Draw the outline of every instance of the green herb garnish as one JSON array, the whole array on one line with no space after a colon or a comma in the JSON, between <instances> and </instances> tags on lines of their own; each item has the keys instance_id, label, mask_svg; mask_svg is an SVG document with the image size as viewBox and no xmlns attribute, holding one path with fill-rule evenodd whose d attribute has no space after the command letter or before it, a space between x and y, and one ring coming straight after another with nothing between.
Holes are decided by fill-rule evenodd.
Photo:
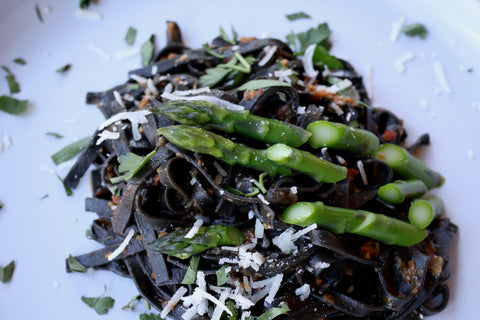
<instances>
[{"instance_id":1,"label":"green herb garnish","mask_svg":"<svg viewBox=\"0 0 480 320\"><path fill-rule=\"evenodd\" d=\"M22 58L18 58L14 59L14 62L17 64L21 65L25 65L28 63Z\"/></svg>"},{"instance_id":2,"label":"green herb garnish","mask_svg":"<svg viewBox=\"0 0 480 320\"><path fill-rule=\"evenodd\" d=\"M0 110L11 114L16 115L23 113L26 109L28 102L28 100L20 100L7 96L2 95L1 97L0 95Z\"/></svg>"},{"instance_id":3,"label":"green herb garnish","mask_svg":"<svg viewBox=\"0 0 480 320\"><path fill-rule=\"evenodd\" d=\"M148 314L144 313L139 315L139 320L164 320L164 318L162 318L161 319L160 314L154 314L152 313Z\"/></svg>"},{"instance_id":4,"label":"green herb garnish","mask_svg":"<svg viewBox=\"0 0 480 320\"><path fill-rule=\"evenodd\" d=\"M62 139L64 136L58 133L52 132L47 132L45 133L47 136L51 136L54 137L58 139Z\"/></svg>"},{"instance_id":5,"label":"green herb garnish","mask_svg":"<svg viewBox=\"0 0 480 320\"><path fill-rule=\"evenodd\" d=\"M232 38L230 38L222 27L220 27L220 34L223 39L228 43L232 45L236 45L237 43L237 39L238 35L232 26L231 28L232 32Z\"/></svg>"},{"instance_id":6,"label":"green herb garnish","mask_svg":"<svg viewBox=\"0 0 480 320\"><path fill-rule=\"evenodd\" d=\"M11 94L17 93L20 92L20 87L18 83L15 79L15 77L8 67L4 66L1 66L1 67L7 74L6 78L9 88Z\"/></svg>"},{"instance_id":7,"label":"green herb garnish","mask_svg":"<svg viewBox=\"0 0 480 320\"><path fill-rule=\"evenodd\" d=\"M133 311L135 306L142 300L142 296L140 295L136 295L129 301L127 305L126 305L121 308L122 310Z\"/></svg>"},{"instance_id":8,"label":"green herb garnish","mask_svg":"<svg viewBox=\"0 0 480 320\"><path fill-rule=\"evenodd\" d=\"M282 301L279 306L279 307L272 308L267 311L255 319L258 320L270 320L275 318L280 315L285 314L290 311L289 307L287 302L283 301Z\"/></svg>"},{"instance_id":9,"label":"green herb garnish","mask_svg":"<svg viewBox=\"0 0 480 320\"><path fill-rule=\"evenodd\" d=\"M68 185L66 185L63 179L57 174L57 177L61 182L64 188L65 192L67 196L71 196L73 193L71 189Z\"/></svg>"},{"instance_id":10,"label":"green herb garnish","mask_svg":"<svg viewBox=\"0 0 480 320\"><path fill-rule=\"evenodd\" d=\"M107 289L105 285L104 293L101 296L97 297L88 297L82 296L81 299L83 302L93 309L100 315L107 314L108 310L112 308L114 304L114 300L110 297L103 297Z\"/></svg>"},{"instance_id":11,"label":"green herb garnish","mask_svg":"<svg viewBox=\"0 0 480 320\"><path fill-rule=\"evenodd\" d=\"M198 256L193 256L190 261L189 267L188 267L184 277L181 283L184 284L194 284L196 280L196 278L200 257Z\"/></svg>"},{"instance_id":12,"label":"green herb garnish","mask_svg":"<svg viewBox=\"0 0 480 320\"><path fill-rule=\"evenodd\" d=\"M135 175L147 162L155 153L157 151L153 150L153 151L143 157L130 152L122 156L118 157L119 166L118 171L125 174L117 177L111 178L110 181L114 184L124 180L128 180L134 177Z\"/></svg>"},{"instance_id":13,"label":"green herb garnish","mask_svg":"<svg viewBox=\"0 0 480 320\"><path fill-rule=\"evenodd\" d=\"M71 69L71 64L66 64L57 69L56 70L55 72L58 73L64 73L69 70Z\"/></svg>"},{"instance_id":14,"label":"green herb garnish","mask_svg":"<svg viewBox=\"0 0 480 320\"><path fill-rule=\"evenodd\" d=\"M155 35L153 33L149 38L141 47L141 56L142 66L146 66L150 64L153 58L155 49L155 45L154 43L155 39Z\"/></svg>"},{"instance_id":15,"label":"green herb garnish","mask_svg":"<svg viewBox=\"0 0 480 320\"><path fill-rule=\"evenodd\" d=\"M199 80L200 86L205 87L203 86L213 87L224 79L228 76L237 76L245 74L251 72L251 66L255 60L253 57L249 56L244 58L240 53L236 52L234 56L228 63L224 64L220 64L213 68L209 68L205 70L206 74L202 75Z\"/></svg>"},{"instance_id":16,"label":"green herb garnish","mask_svg":"<svg viewBox=\"0 0 480 320\"><path fill-rule=\"evenodd\" d=\"M205 50L205 52L217 58L222 59L224 58L224 56L214 51L209 47L208 43L206 43L202 45L204 50Z\"/></svg>"},{"instance_id":17,"label":"green herb garnish","mask_svg":"<svg viewBox=\"0 0 480 320\"><path fill-rule=\"evenodd\" d=\"M137 33L137 31L135 28L131 27L129 27L126 34L124 39L127 44L131 46L132 45L134 44Z\"/></svg>"},{"instance_id":18,"label":"green herb garnish","mask_svg":"<svg viewBox=\"0 0 480 320\"><path fill-rule=\"evenodd\" d=\"M92 2L95 3L96 3L97 0L80 0L79 6L83 9L88 7Z\"/></svg>"},{"instance_id":19,"label":"green herb garnish","mask_svg":"<svg viewBox=\"0 0 480 320\"><path fill-rule=\"evenodd\" d=\"M266 188L264 186L264 180L263 182L264 177L268 174L265 172L264 172L259 175L259 181L252 179L252 183L258 187L260 191L264 194L267 192Z\"/></svg>"},{"instance_id":20,"label":"green herb garnish","mask_svg":"<svg viewBox=\"0 0 480 320\"><path fill-rule=\"evenodd\" d=\"M259 80L252 80L244 84L238 88L236 89L239 91L251 90L255 90L264 88L269 87L291 87L291 85L285 82L277 80L261 79L257 79Z\"/></svg>"},{"instance_id":21,"label":"green herb garnish","mask_svg":"<svg viewBox=\"0 0 480 320\"><path fill-rule=\"evenodd\" d=\"M292 31L286 38L288 43L294 50L295 54L302 54L310 45L315 44L323 47L328 50L330 49L331 45L329 41L329 38L332 32L329 28L327 23L319 24L317 28L311 28L304 32L298 33L296 34Z\"/></svg>"},{"instance_id":22,"label":"green herb garnish","mask_svg":"<svg viewBox=\"0 0 480 320\"><path fill-rule=\"evenodd\" d=\"M321 46L316 45L314 53L312 59L313 63L317 65L322 65L326 66L330 69L339 69L343 67L343 63L335 57L329 54L328 50Z\"/></svg>"},{"instance_id":23,"label":"green herb garnish","mask_svg":"<svg viewBox=\"0 0 480 320\"><path fill-rule=\"evenodd\" d=\"M5 268L0 267L0 280L2 283L6 283L10 281L13 275L13 274L15 267L15 262L13 259L8 265L4 267Z\"/></svg>"},{"instance_id":24,"label":"green herb garnish","mask_svg":"<svg viewBox=\"0 0 480 320\"><path fill-rule=\"evenodd\" d=\"M44 22L41 12L40 8L39 7L38 3L35 4L35 9L38 20L42 23Z\"/></svg>"},{"instance_id":25,"label":"green herb garnish","mask_svg":"<svg viewBox=\"0 0 480 320\"><path fill-rule=\"evenodd\" d=\"M67 259L67 263L69 268L72 272L85 273L87 272L87 269L74 257L70 254L68 258Z\"/></svg>"},{"instance_id":26,"label":"green herb garnish","mask_svg":"<svg viewBox=\"0 0 480 320\"><path fill-rule=\"evenodd\" d=\"M301 19L311 19L311 16L303 12L296 12L298 13L287 14L286 17L289 21L293 21Z\"/></svg>"},{"instance_id":27,"label":"green herb garnish","mask_svg":"<svg viewBox=\"0 0 480 320\"><path fill-rule=\"evenodd\" d=\"M84 138L79 140L66 146L51 156L51 158L55 164L56 165L58 165L72 158L82 151L83 151L90 141L92 137L86 137Z\"/></svg>"},{"instance_id":28,"label":"green herb garnish","mask_svg":"<svg viewBox=\"0 0 480 320\"><path fill-rule=\"evenodd\" d=\"M417 36L423 39L426 37L428 32L426 28L423 24L419 23L412 23L414 24L405 25L402 29L402 33L408 36L413 37Z\"/></svg>"},{"instance_id":29,"label":"green herb garnish","mask_svg":"<svg viewBox=\"0 0 480 320\"><path fill-rule=\"evenodd\" d=\"M220 269L216 271L217 282L217 286L221 286L226 283L227 283L229 279L227 269L230 267L227 265L223 265Z\"/></svg>"}]
</instances>

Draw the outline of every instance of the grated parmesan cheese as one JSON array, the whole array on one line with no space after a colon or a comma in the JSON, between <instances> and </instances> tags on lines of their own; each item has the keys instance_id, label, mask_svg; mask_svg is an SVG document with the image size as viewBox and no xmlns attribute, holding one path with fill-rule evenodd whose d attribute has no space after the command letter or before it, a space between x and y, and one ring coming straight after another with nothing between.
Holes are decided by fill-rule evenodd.
<instances>
[{"instance_id":1,"label":"grated parmesan cheese","mask_svg":"<svg viewBox=\"0 0 480 320\"><path fill-rule=\"evenodd\" d=\"M76 16L81 18L85 18L95 20L102 20L102 15L99 13L91 10L85 9L77 9L75 13Z\"/></svg>"},{"instance_id":2,"label":"grated parmesan cheese","mask_svg":"<svg viewBox=\"0 0 480 320\"><path fill-rule=\"evenodd\" d=\"M120 106L121 107L124 109L126 109L126 107L120 94L117 90L114 90L113 93L115 99Z\"/></svg>"},{"instance_id":3,"label":"grated parmesan cheese","mask_svg":"<svg viewBox=\"0 0 480 320\"><path fill-rule=\"evenodd\" d=\"M130 79L134 80L135 81L140 85L142 86L146 86L147 84L147 78L145 78L141 76L134 74L130 74Z\"/></svg>"},{"instance_id":4,"label":"grated parmesan cheese","mask_svg":"<svg viewBox=\"0 0 480 320\"><path fill-rule=\"evenodd\" d=\"M203 220L201 219L197 219L194 224L187 234L184 237L184 238L189 239L193 238L198 232L200 228L203 224Z\"/></svg>"},{"instance_id":5,"label":"grated parmesan cheese","mask_svg":"<svg viewBox=\"0 0 480 320\"><path fill-rule=\"evenodd\" d=\"M343 111L336 103L332 102L331 102L330 106L332 107L337 114L341 116L341 114L342 116L344 112Z\"/></svg>"},{"instance_id":6,"label":"grated parmesan cheese","mask_svg":"<svg viewBox=\"0 0 480 320\"><path fill-rule=\"evenodd\" d=\"M269 205L270 203L270 202L266 200L262 194L258 194L257 196L262 202L263 203L266 205Z\"/></svg>"},{"instance_id":7,"label":"grated parmesan cheese","mask_svg":"<svg viewBox=\"0 0 480 320\"><path fill-rule=\"evenodd\" d=\"M316 44L313 44L306 48L303 58L302 56L302 62L304 67L305 73L307 76L313 79L317 77L318 73L318 71L314 69L313 60L313 56L316 48Z\"/></svg>"},{"instance_id":8,"label":"grated parmesan cheese","mask_svg":"<svg viewBox=\"0 0 480 320\"><path fill-rule=\"evenodd\" d=\"M304 106L299 106L298 108L297 106L297 111L296 113L300 115L303 114L305 114L306 110L306 107Z\"/></svg>"},{"instance_id":9,"label":"grated parmesan cheese","mask_svg":"<svg viewBox=\"0 0 480 320\"><path fill-rule=\"evenodd\" d=\"M155 96L159 95L159 91L158 90L154 84L152 79L150 78L148 78L147 81L147 87L150 92Z\"/></svg>"},{"instance_id":10,"label":"grated parmesan cheese","mask_svg":"<svg viewBox=\"0 0 480 320\"><path fill-rule=\"evenodd\" d=\"M138 111L124 112L116 114L105 121L101 123L98 129L102 130L108 126L118 121L125 120L129 120L131 123L132 132L134 140L137 141L141 139L141 134L138 129L139 125L148 122L146 116L152 112L145 110L140 110Z\"/></svg>"},{"instance_id":11,"label":"grated parmesan cheese","mask_svg":"<svg viewBox=\"0 0 480 320\"><path fill-rule=\"evenodd\" d=\"M134 229L130 229L127 235L120 245L109 255L108 256L107 260L110 261L114 260L117 257L123 252L133 237L135 233L135 231Z\"/></svg>"},{"instance_id":12,"label":"grated parmesan cheese","mask_svg":"<svg viewBox=\"0 0 480 320\"><path fill-rule=\"evenodd\" d=\"M277 50L277 46L273 45L274 46L267 45L269 46L264 47L263 51L265 52L265 56L259 61L258 66L262 67L263 66L268 62L276 51Z\"/></svg>"},{"instance_id":13,"label":"grated parmesan cheese","mask_svg":"<svg viewBox=\"0 0 480 320\"><path fill-rule=\"evenodd\" d=\"M396 69L400 72L404 72L406 68L406 63L414 59L415 55L414 53L409 51L410 52L406 52L403 56L396 60L393 64Z\"/></svg>"},{"instance_id":14,"label":"grated parmesan cheese","mask_svg":"<svg viewBox=\"0 0 480 320\"><path fill-rule=\"evenodd\" d=\"M344 164L346 163L345 159L339 155L336 155L336 157L339 163L343 165Z\"/></svg>"},{"instance_id":15,"label":"grated parmesan cheese","mask_svg":"<svg viewBox=\"0 0 480 320\"><path fill-rule=\"evenodd\" d=\"M290 69L286 69L288 70L280 70L274 71L274 76L278 78L279 81L285 82L289 84L291 84L292 81L290 77L291 76L293 75L293 71Z\"/></svg>"},{"instance_id":16,"label":"grated parmesan cheese","mask_svg":"<svg viewBox=\"0 0 480 320\"><path fill-rule=\"evenodd\" d=\"M272 239L273 244L277 246L283 253L288 254L299 249L295 246L295 241L299 239L300 237L313 230L317 228L317 224L315 223L299 231L295 232L295 229L291 228L286 229L284 232L277 236Z\"/></svg>"},{"instance_id":17,"label":"grated parmesan cheese","mask_svg":"<svg viewBox=\"0 0 480 320\"><path fill-rule=\"evenodd\" d=\"M433 65L434 70L437 82L438 82L444 92L449 93L453 92L452 91L450 85L448 81L443 67L439 61L435 61Z\"/></svg>"},{"instance_id":18,"label":"grated parmesan cheese","mask_svg":"<svg viewBox=\"0 0 480 320\"><path fill-rule=\"evenodd\" d=\"M390 41L392 42L396 42L400 34L402 29L405 22L405 18L403 17L400 18L392 23L392 28L390 36Z\"/></svg>"},{"instance_id":19,"label":"grated parmesan cheese","mask_svg":"<svg viewBox=\"0 0 480 320\"><path fill-rule=\"evenodd\" d=\"M300 287L295 290L295 294L300 297L300 301L303 301L307 299L310 294L311 290L310 285L306 283L304 285Z\"/></svg>"},{"instance_id":20,"label":"grated parmesan cheese","mask_svg":"<svg viewBox=\"0 0 480 320\"><path fill-rule=\"evenodd\" d=\"M368 181L364 166L363 162L360 160L357 161L357 166L359 170L360 176L361 174L362 181L364 185L368 185Z\"/></svg>"},{"instance_id":21,"label":"grated parmesan cheese","mask_svg":"<svg viewBox=\"0 0 480 320\"><path fill-rule=\"evenodd\" d=\"M256 219L255 226L255 237L258 238L258 239L263 238L265 229L262 223L259 219Z\"/></svg>"},{"instance_id":22,"label":"grated parmesan cheese","mask_svg":"<svg viewBox=\"0 0 480 320\"><path fill-rule=\"evenodd\" d=\"M290 186L290 192L293 194L297 194L298 192L298 188L296 186L292 186L291 188Z\"/></svg>"},{"instance_id":23,"label":"grated parmesan cheese","mask_svg":"<svg viewBox=\"0 0 480 320\"><path fill-rule=\"evenodd\" d=\"M88 48L90 50L95 52L100 55L100 56L106 60L110 60L110 55L103 49L93 43L89 43Z\"/></svg>"},{"instance_id":24,"label":"grated parmesan cheese","mask_svg":"<svg viewBox=\"0 0 480 320\"><path fill-rule=\"evenodd\" d=\"M152 75L156 75L158 71L158 67L157 65L153 65L151 71Z\"/></svg>"},{"instance_id":25,"label":"grated parmesan cheese","mask_svg":"<svg viewBox=\"0 0 480 320\"><path fill-rule=\"evenodd\" d=\"M115 52L114 56L117 61L121 61L129 59L135 57L139 54L140 50L139 48L132 48L127 50L119 51Z\"/></svg>"},{"instance_id":26,"label":"grated parmesan cheese","mask_svg":"<svg viewBox=\"0 0 480 320\"><path fill-rule=\"evenodd\" d=\"M118 132L114 132L106 130L104 130L98 133L99 138L96 143L96 145L99 145L106 140L115 140L119 138L120 137L120 133Z\"/></svg>"},{"instance_id":27,"label":"grated parmesan cheese","mask_svg":"<svg viewBox=\"0 0 480 320\"><path fill-rule=\"evenodd\" d=\"M176 305L187 292L187 288L183 287L180 287L174 294L167 304L163 309L160 315L161 318L165 318L174 308Z\"/></svg>"}]
</instances>

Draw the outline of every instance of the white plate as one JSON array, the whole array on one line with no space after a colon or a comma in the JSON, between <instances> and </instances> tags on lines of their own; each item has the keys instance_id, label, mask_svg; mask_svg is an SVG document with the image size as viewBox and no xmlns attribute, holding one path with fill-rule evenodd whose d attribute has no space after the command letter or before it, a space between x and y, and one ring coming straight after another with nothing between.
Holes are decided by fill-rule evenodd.
<instances>
[{"instance_id":1,"label":"white plate","mask_svg":"<svg viewBox=\"0 0 480 320\"><path fill-rule=\"evenodd\" d=\"M132 282L107 272L97 271L86 274L66 274L64 258L71 254L82 254L99 247L96 243L85 238L84 234L95 215L83 211L83 199L90 194L88 178L84 178L72 197L66 197L56 175L45 171L56 170L49 156L68 143L91 134L103 117L97 109L84 103L86 91L102 91L125 81L129 70L140 66L140 56L125 60L116 60L116 53L129 49L123 39L129 25L137 28L138 33L134 48L138 48L152 33L156 33L158 47L165 45L165 20L176 20L182 28L185 42L192 47L197 47L218 35L219 25L229 30L231 24L243 36L273 36L282 39L291 30L299 32L326 20L333 31L333 53L350 60L359 72L367 76L370 64L374 104L391 109L403 119L412 140L426 131L431 134L432 145L426 150L424 159L431 167L443 173L447 179L445 185L435 192L445 200L448 216L461 227L451 258L453 273L451 281L451 301L446 310L430 319L473 319L475 315L479 282L478 271L480 265L478 195L480 146L477 131L480 114L479 78L480 28L480 5L478 1L399 1L387 3L383 1L236 1L227 5L225 1L125 1L103 0L89 8L103 16L99 21L74 16L80 0L18 1L0 0L0 64L9 66L21 86L21 93L16 97L31 100L28 111L19 117L0 113L0 134L11 136L12 146L0 153L0 200L6 205L0 212L0 266L15 258L17 266L11 283L0 285L0 319L90 319L97 315L80 300L81 295L96 296L102 294L104 283L108 288L106 294L116 299L115 306L103 319L136 319L144 309L141 305L134 314L120 309L137 293ZM406 23L423 22L430 32L426 40L400 35L397 41L391 42L392 23L403 17ZM436 60L442 65L452 92L447 94L436 78L433 66ZM284 15L300 11L308 12L313 19L288 22ZM415 57L406 63L402 73L393 64L410 51ZM72 63L72 69L65 74L57 74L54 70L67 63ZM45 22L41 24L36 16L34 4L39 4ZM44 135L49 131L63 133L65 138L60 140ZM7 82L0 79L0 94L8 94ZM28 65L20 66L12 63L17 56L24 58ZM66 168L57 169L62 176L66 173Z\"/></svg>"}]
</instances>

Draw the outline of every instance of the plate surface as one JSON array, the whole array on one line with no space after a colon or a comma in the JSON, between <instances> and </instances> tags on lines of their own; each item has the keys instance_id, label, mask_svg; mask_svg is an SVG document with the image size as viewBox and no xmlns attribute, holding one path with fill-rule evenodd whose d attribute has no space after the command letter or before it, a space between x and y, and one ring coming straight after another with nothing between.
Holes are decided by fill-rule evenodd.
<instances>
[{"instance_id":1,"label":"plate surface","mask_svg":"<svg viewBox=\"0 0 480 320\"><path fill-rule=\"evenodd\" d=\"M133 312L120 310L137 292L132 282L108 272L96 271L85 274L65 274L65 257L80 254L99 248L96 243L85 238L85 232L95 215L83 211L84 198L90 195L88 178L84 178L71 197L67 198L55 172L64 177L69 166L55 167L49 156L67 144L91 134L103 119L99 110L84 103L86 91L101 91L126 81L128 70L141 66L139 53L120 60L118 54L137 48L152 34L157 34L157 47L165 45L166 20L175 20L182 28L185 44L195 48L219 35L219 25L229 30L232 25L241 36L276 37L281 39L292 30L299 32L327 21L333 32L333 54L349 60L358 72L371 79L374 104L391 110L404 119L411 141L427 131L431 136L431 146L425 149L423 160L446 177L445 185L434 192L445 200L448 216L461 228L451 256L451 300L446 310L430 319L474 319L479 283L478 270L480 266L478 232L480 217L477 200L480 177L480 140L477 133L480 116L480 19L480 2L472 0L456 1L352 1L238 1L227 4L223 1L151 1L101 0L89 9L101 15L101 20L82 18L75 15L79 1L16 1L0 0L0 65L8 66L22 87L16 97L30 101L27 113L17 116L0 113L0 132L6 143L0 155L0 201L5 205L0 211L0 267L14 259L17 265L13 278L8 284L0 284L0 319L93 319L98 316L80 300L80 296L99 296L107 285L107 294L116 300L115 305L103 319L136 319L145 309L141 305ZM402 18L406 23L423 22L430 32L425 40L401 35L392 42L393 24ZM123 39L130 25L138 30L135 44L128 48ZM310 14L312 19L289 22L284 15L300 11ZM442 84L435 73L434 64L442 65L448 84ZM63 75L54 71L68 62L73 66ZM45 132L57 132L66 136L61 140L47 136ZM1 79L0 94L8 94L7 82ZM398 63L408 55L413 57L404 63L404 70L400 72ZM28 62L23 67L12 62L19 56ZM40 22L36 16L35 3L39 8L44 21Z\"/></svg>"}]
</instances>

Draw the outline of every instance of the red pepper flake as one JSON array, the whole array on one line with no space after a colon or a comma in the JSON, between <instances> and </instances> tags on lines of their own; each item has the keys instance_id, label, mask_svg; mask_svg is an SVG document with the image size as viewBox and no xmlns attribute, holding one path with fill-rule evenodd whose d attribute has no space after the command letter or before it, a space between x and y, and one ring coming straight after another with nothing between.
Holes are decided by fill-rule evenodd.
<instances>
[{"instance_id":1,"label":"red pepper flake","mask_svg":"<svg viewBox=\"0 0 480 320\"><path fill-rule=\"evenodd\" d=\"M348 177L349 181L353 181L358 174L359 174L359 170L358 170L354 168L348 168Z\"/></svg>"},{"instance_id":2,"label":"red pepper flake","mask_svg":"<svg viewBox=\"0 0 480 320\"><path fill-rule=\"evenodd\" d=\"M382 135L382 139L385 141L389 142L393 141L397 138L397 134L394 130L388 129L387 130L386 129Z\"/></svg>"}]
</instances>

